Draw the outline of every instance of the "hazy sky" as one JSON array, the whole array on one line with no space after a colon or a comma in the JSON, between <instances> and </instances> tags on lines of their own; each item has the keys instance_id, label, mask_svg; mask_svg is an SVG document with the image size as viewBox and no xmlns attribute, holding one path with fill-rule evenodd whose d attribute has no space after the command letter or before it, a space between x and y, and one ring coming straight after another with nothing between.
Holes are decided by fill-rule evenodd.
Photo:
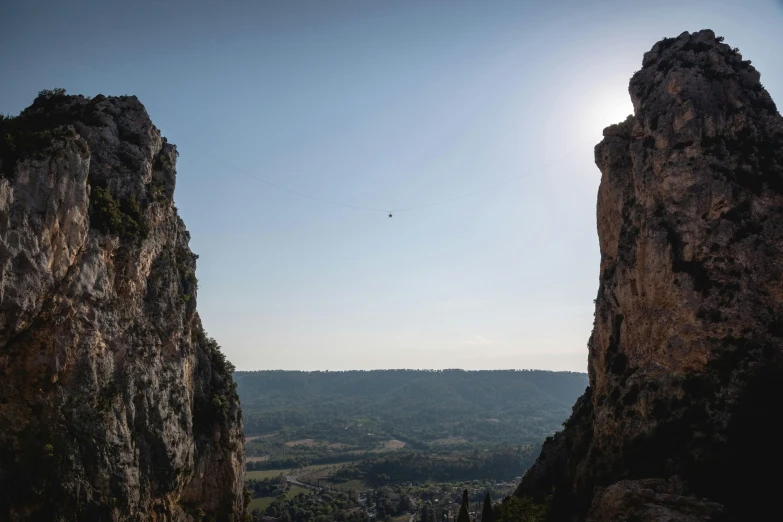
<instances>
[{"instance_id":1,"label":"hazy sky","mask_svg":"<svg viewBox=\"0 0 783 522\"><path fill-rule=\"evenodd\" d=\"M155 123L180 150L176 203L192 235L191 248L200 255L198 307L205 326L239 369L462 368L532 368L584 370L600 264L594 216L599 175L591 154L604 126L621 120L632 111L626 84L647 50L660 38L710 27L754 62L774 99L783 101L783 9L774 1L545 1L174 1L102 2L9 0L0 7L0 112L16 114L31 102L40 88L65 87L70 93L139 96ZM498 189L449 203L393 214L339 207L285 193L234 171L226 164L291 189L356 206L395 210L454 198L507 181L557 160L552 166Z\"/></svg>"}]
</instances>

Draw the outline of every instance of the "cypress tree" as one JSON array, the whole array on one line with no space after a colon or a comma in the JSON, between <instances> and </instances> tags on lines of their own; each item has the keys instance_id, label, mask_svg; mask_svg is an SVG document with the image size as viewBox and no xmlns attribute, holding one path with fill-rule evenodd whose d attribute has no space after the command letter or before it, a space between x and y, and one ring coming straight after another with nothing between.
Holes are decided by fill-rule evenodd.
<instances>
[{"instance_id":1,"label":"cypress tree","mask_svg":"<svg viewBox=\"0 0 783 522\"><path fill-rule=\"evenodd\" d=\"M481 522L495 522L492 504L490 495L488 492L485 497L483 506Z\"/></svg>"},{"instance_id":2,"label":"cypress tree","mask_svg":"<svg viewBox=\"0 0 783 522\"><path fill-rule=\"evenodd\" d=\"M463 501L461 505L458 517L456 522L470 522L469 511L468 491L466 488L463 492Z\"/></svg>"},{"instance_id":3,"label":"cypress tree","mask_svg":"<svg viewBox=\"0 0 783 522\"><path fill-rule=\"evenodd\" d=\"M470 519L467 504L463 503L460 508L459 514L457 520L457 522L470 522Z\"/></svg>"}]
</instances>

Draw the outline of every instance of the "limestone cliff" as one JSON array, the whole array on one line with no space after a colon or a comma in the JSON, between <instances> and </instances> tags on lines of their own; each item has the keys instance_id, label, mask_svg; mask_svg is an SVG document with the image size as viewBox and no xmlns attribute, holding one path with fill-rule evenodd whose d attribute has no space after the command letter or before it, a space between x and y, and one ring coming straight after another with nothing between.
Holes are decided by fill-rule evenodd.
<instances>
[{"instance_id":1,"label":"limestone cliff","mask_svg":"<svg viewBox=\"0 0 783 522\"><path fill-rule=\"evenodd\" d=\"M214 341L204 334L196 309L196 256L188 249L189 235L173 204L177 151L151 122L144 107L135 97L69 96L57 90L42 92L33 104L17 117L0 119L0 432L0 520L200 520L204 515L219 520L240 520L243 513L243 457L241 415L229 364Z\"/></svg>"},{"instance_id":2,"label":"limestone cliff","mask_svg":"<svg viewBox=\"0 0 783 522\"><path fill-rule=\"evenodd\" d=\"M783 121L753 66L709 30L661 40L644 56L642 69L633 75L629 89L635 112L624 122L605 129L603 141L595 148L595 159L602 175L598 196L597 217L601 257L600 278L593 333L589 341L589 387L562 431L545 443L537 463L525 475L516 494L542 500L551 495L551 520L763 520L776 509L783 455L775 427L783 401Z\"/></svg>"}]
</instances>

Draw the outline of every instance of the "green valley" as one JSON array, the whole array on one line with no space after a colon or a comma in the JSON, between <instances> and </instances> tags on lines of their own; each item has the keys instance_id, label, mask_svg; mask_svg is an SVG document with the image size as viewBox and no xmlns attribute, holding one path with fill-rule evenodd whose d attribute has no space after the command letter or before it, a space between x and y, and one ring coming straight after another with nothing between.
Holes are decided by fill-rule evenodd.
<instances>
[{"instance_id":1,"label":"green valley","mask_svg":"<svg viewBox=\"0 0 783 522\"><path fill-rule=\"evenodd\" d=\"M571 406L588 384L585 373L538 371L382 370L374 371L322 372L275 371L234 372L243 409L248 488L254 517L259 520L262 515L313 520L363 520L367 516L387 520L424 511L446 514L454 510L455 499L467 488L476 499L488 492L498 499L509 494L524 471L534 462L543 440L554 433L571 412Z\"/></svg>"}]
</instances>

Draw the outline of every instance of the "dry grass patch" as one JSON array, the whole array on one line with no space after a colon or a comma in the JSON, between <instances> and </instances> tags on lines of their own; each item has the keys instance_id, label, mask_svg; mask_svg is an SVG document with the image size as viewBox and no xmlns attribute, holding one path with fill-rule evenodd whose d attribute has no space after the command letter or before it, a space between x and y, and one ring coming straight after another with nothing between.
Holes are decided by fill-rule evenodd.
<instances>
[{"instance_id":1,"label":"dry grass patch","mask_svg":"<svg viewBox=\"0 0 783 522\"><path fill-rule=\"evenodd\" d=\"M253 479L260 480L266 478L270 478L275 477L279 475L288 473L288 470L280 469L273 470L261 470L247 471L245 474L245 480Z\"/></svg>"},{"instance_id":2,"label":"dry grass patch","mask_svg":"<svg viewBox=\"0 0 783 522\"><path fill-rule=\"evenodd\" d=\"M401 449L406 446L406 443L402 441L394 439L383 442L383 447L386 449L393 449L391 450Z\"/></svg>"}]
</instances>

